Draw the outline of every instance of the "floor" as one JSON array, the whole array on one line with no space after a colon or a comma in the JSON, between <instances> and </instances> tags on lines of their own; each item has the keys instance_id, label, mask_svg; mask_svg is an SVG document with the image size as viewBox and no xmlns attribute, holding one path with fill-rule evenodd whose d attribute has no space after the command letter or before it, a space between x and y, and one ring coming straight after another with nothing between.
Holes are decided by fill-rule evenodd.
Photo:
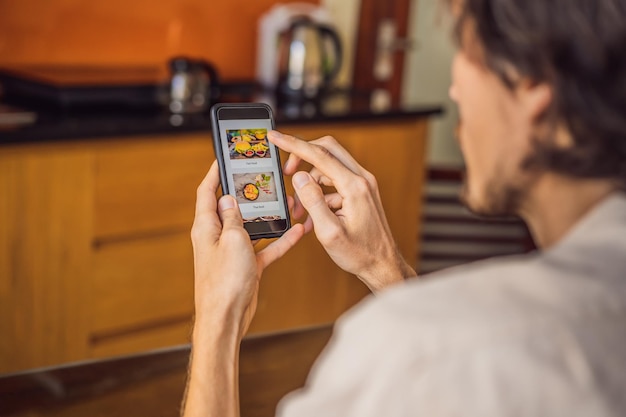
<instances>
[{"instance_id":1,"label":"floor","mask_svg":"<svg viewBox=\"0 0 626 417\"><path fill-rule=\"evenodd\" d=\"M52 416L56 417L167 416L178 416L185 384L189 346L129 357L38 371L19 375L0 377L0 417L25 417ZM332 331L330 325L278 334L253 337L243 340L240 361L240 396L242 417L273 417L276 404L286 393L303 385L311 366L329 339Z\"/></svg>"}]
</instances>

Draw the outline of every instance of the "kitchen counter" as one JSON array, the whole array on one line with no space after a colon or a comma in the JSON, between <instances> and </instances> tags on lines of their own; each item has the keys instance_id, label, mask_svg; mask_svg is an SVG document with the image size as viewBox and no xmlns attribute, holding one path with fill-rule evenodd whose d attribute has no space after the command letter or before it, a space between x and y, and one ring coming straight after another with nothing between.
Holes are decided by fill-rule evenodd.
<instances>
[{"instance_id":1,"label":"kitchen counter","mask_svg":"<svg viewBox=\"0 0 626 417\"><path fill-rule=\"evenodd\" d=\"M209 113L177 115L155 110L137 110L129 109L112 111L111 109L93 109L89 111L57 112L31 110L34 122L16 123L0 122L0 144L21 143L122 136L185 133L210 131L211 127ZM274 108L277 127L284 125L296 125L345 122L365 122L400 119L413 119L417 117L436 115L442 113L442 107L437 105L376 107L371 104L368 94L338 92L327 95L320 100L303 103L277 103L272 97L263 95L229 96L225 97L225 102L246 101L259 101L268 103Z\"/></svg>"},{"instance_id":2,"label":"kitchen counter","mask_svg":"<svg viewBox=\"0 0 626 417\"><path fill-rule=\"evenodd\" d=\"M187 342L193 313L193 259L189 238L197 187L214 157L208 116L204 114L176 117L152 112L96 112L59 115L40 114L34 124L0 131L0 244L0 289L0 342L0 374L51 365L137 353ZM391 108L374 112L367 99L353 94L334 94L322 103L299 106L277 106L277 128L307 140L331 134L377 179L383 205L390 215L389 226L403 256L417 268L427 133L431 116L441 112L441 107ZM256 335L331 323L370 292L366 285L334 264L312 234L308 235L283 258L267 268L260 291L257 313L249 331ZM286 193L293 196L291 181L286 180Z\"/></svg>"}]
</instances>

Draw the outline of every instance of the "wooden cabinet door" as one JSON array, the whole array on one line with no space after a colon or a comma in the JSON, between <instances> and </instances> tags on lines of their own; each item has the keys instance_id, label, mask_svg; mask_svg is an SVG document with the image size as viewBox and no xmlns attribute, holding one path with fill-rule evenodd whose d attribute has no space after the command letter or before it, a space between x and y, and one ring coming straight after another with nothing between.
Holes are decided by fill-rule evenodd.
<instances>
[{"instance_id":1,"label":"wooden cabinet door","mask_svg":"<svg viewBox=\"0 0 626 417\"><path fill-rule=\"evenodd\" d=\"M92 207L93 201L93 157L86 151L57 151L47 148L26 152L5 152L0 155L0 373L7 372L83 359L87 357L89 291L88 287L91 262Z\"/></svg>"},{"instance_id":2,"label":"wooden cabinet door","mask_svg":"<svg viewBox=\"0 0 626 417\"><path fill-rule=\"evenodd\" d=\"M389 96L390 103L399 104L401 98L405 51L412 46L412 42L407 39L408 29L409 10L412 4L417 8L417 0L361 0L361 7L353 76L353 87L359 91L373 91L380 90L386 92Z\"/></svg>"},{"instance_id":3,"label":"wooden cabinet door","mask_svg":"<svg viewBox=\"0 0 626 417\"><path fill-rule=\"evenodd\" d=\"M102 357L141 351L189 342L189 333L193 310L193 261L190 234L194 213L196 189L214 159L210 134L203 133L172 136L131 138L95 148L94 219L93 269L90 277L92 296L89 352L91 356Z\"/></svg>"}]
</instances>

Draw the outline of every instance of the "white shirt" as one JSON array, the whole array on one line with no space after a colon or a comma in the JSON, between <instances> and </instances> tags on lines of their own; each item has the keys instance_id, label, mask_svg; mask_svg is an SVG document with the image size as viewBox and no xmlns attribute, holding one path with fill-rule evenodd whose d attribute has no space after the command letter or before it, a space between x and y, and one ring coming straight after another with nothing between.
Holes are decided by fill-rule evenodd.
<instances>
[{"instance_id":1,"label":"white shirt","mask_svg":"<svg viewBox=\"0 0 626 417\"><path fill-rule=\"evenodd\" d=\"M315 365L304 388L287 396L279 405L277 414L282 417L457 416L495 417L510 416L626 416L626 195L618 192L600 204L574 227L558 244L547 251L474 263L431 275L429 279L409 280L363 302L337 321L333 337Z\"/></svg>"}]
</instances>

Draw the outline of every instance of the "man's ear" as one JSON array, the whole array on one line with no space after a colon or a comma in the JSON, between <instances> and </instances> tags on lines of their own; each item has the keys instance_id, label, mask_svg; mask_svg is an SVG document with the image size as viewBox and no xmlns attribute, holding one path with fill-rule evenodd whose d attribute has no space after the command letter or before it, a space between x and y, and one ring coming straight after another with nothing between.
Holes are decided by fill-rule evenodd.
<instances>
[{"instance_id":1,"label":"man's ear","mask_svg":"<svg viewBox=\"0 0 626 417\"><path fill-rule=\"evenodd\" d=\"M564 148L569 148L573 143L572 138L567 129L561 124L552 125L549 121L547 124L545 118L554 98L553 95L553 88L546 83L541 83L525 81L519 84L516 91L518 100L521 104L521 110L524 112L527 119L535 127L535 138L542 138L550 141L554 145Z\"/></svg>"},{"instance_id":2,"label":"man's ear","mask_svg":"<svg viewBox=\"0 0 626 417\"><path fill-rule=\"evenodd\" d=\"M546 83L531 82L529 79L518 84L517 89L517 96L522 106L522 110L531 122L535 122L544 116L552 102L553 98L553 88Z\"/></svg>"}]
</instances>

